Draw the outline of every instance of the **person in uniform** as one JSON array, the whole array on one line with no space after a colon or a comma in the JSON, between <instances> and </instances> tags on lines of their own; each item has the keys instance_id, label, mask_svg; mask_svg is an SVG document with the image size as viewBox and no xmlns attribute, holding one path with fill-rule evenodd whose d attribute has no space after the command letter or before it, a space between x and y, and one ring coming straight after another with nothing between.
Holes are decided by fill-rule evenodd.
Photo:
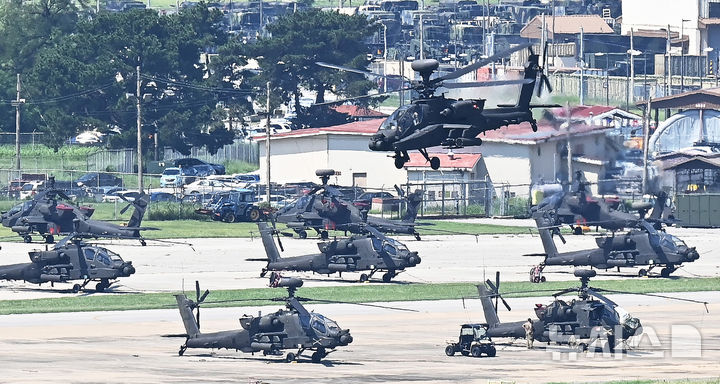
<instances>
[{"instance_id":1,"label":"person in uniform","mask_svg":"<svg viewBox=\"0 0 720 384\"><path fill-rule=\"evenodd\" d=\"M533 323L531 318L528 318L527 323L526 321L523 325L524 330L525 330L527 346L528 350L533 348L534 334L533 327Z\"/></svg>"}]
</instances>

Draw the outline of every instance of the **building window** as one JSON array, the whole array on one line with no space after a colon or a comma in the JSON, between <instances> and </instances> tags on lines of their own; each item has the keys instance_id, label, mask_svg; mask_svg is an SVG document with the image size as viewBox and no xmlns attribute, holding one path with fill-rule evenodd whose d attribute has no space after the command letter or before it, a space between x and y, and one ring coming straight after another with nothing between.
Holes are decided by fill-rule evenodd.
<instances>
[{"instance_id":1,"label":"building window","mask_svg":"<svg viewBox=\"0 0 720 384\"><path fill-rule=\"evenodd\" d=\"M364 187L368 186L367 185L367 173L353 173L352 178L353 176L353 186Z\"/></svg>"}]
</instances>

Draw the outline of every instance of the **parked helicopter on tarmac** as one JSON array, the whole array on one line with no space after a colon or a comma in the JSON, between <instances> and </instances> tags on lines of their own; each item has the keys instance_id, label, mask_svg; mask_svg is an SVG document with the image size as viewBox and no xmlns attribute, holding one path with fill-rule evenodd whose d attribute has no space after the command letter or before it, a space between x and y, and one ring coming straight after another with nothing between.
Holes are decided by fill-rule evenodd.
<instances>
[{"instance_id":1,"label":"parked helicopter on tarmac","mask_svg":"<svg viewBox=\"0 0 720 384\"><path fill-rule=\"evenodd\" d=\"M535 105L530 103L534 92L540 96L544 86L552 93L551 85L540 64L540 56L532 51L531 44L521 44L464 67L442 76L430 78L439 67L439 61L432 59L415 60L411 65L413 70L419 73L422 79L399 91L413 90L421 94L419 98L393 112L379 128L377 133L370 139L369 148L374 151L383 151L394 152L395 167L401 169L409 159L408 150L418 150L430 164L432 169L437 170L441 164L439 158L428 156L427 148L440 145L449 148L458 148L481 145L482 140L477 137L480 133L512 124L529 123L535 132L538 125L532 114L532 108L558 107L556 105ZM446 80L454 80L523 48L530 48L530 53L524 71L524 79L514 80L462 83L451 83ZM456 88L503 85L523 84L516 105L500 105L496 108L484 109L486 99L449 99L443 95L435 96L435 91L439 88ZM324 63L316 63L320 66L378 77L384 76L351 68ZM544 62L547 58L547 44L544 48Z\"/></svg>"},{"instance_id":2,"label":"parked helicopter on tarmac","mask_svg":"<svg viewBox=\"0 0 720 384\"><path fill-rule=\"evenodd\" d=\"M32 239L31 235L36 232L43 237L46 243L53 243L55 235L81 234L84 236L132 239L139 239L142 245L146 244L140 233L140 231L155 229L140 227L141 223L149 202L149 196L143 192L135 199L129 202L123 195L119 196L129 204L120 211L122 215L132 206L134 210L132 215L126 226L119 225L99 220L90 219L93 209L85 207L76 207L66 203L60 203L57 199L70 200L66 194L54 187L54 178L50 177L48 188L40 192L31 200L14 206L11 210L2 213L2 225L9 228L20 235L26 243L30 243Z\"/></svg>"},{"instance_id":3,"label":"parked helicopter on tarmac","mask_svg":"<svg viewBox=\"0 0 720 384\"><path fill-rule=\"evenodd\" d=\"M327 230L332 229L357 233L365 233L367 227L371 226L383 233L394 233L413 234L419 241L420 235L415 229L416 225L415 221L419 205L422 201L422 191L418 190L405 197L407 204L406 212L401 220L392 220L370 216L365 217L353 204L342 199L342 195L335 186L328 184L329 178L336 173L331 169L318 169L315 174L321 178L322 185L316 186L303 196L279 210L274 216L273 221L285 224L302 238L307 237L307 229L314 229L323 239L327 239L328 235ZM396 187L400 196L404 194L402 190Z\"/></svg>"},{"instance_id":4,"label":"parked helicopter on tarmac","mask_svg":"<svg viewBox=\"0 0 720 384\"><path fill-rule=\"evenodd\" d=\"M302 353L309 350L314 351L311 356L312 362L317 363L339 347L346 346L354 341L348 329L341 329L336 322L316 312L310 312L300 302L308 299L295 296L296 289L304 284L299 278L284 277L272 272L270 279L270 287L287 287L288 297L280 299L286 303L286 308L266 315L253 316L245 315L239 319L242 329L207 333L200 332L200 308L209 294L208 289L201 295L199 285L196 281L196 301L192 301L183 294L175 295L177 303L186 332L186 340L177 353L181 356L190 348L234 349L247 353L261 352L265 355L282 355L282 350L297 350L297 352L288 352L284 360L289 362L298 360ZM267 301L267 299L246 299L241 301L262 300ZM196 311L195 317L192 310Z\"/></svg>"},{"instance_id":5,"label":"parked helicopter on tarmac","mask_svg":"<svg viewBox=\"0 0 720 384\"><path fill-rule=\"evenodd\" d=\"M637 214L622 211L612 208L603 200L592 196L589 189L589 184L581 171L577 171L570 192L558 192L545 198L535 207L533 211L554 211L557 220L555 225L569 224L575 234L583 234L582 226L597 226L612 231L617 231L626 228L633 228L638 226L641 220L653 223L656 229L661 229L663 223L672 225L673 221L664 220L666 204L668 200L668 194L662 191L657 194L654 204L647 202L633 203L631 207ZM647 215L651 210L651 215Z\"/></svg>"},{"instance_id":6,"label":"parked helicopter on tarmac","mask_svg":"<svg viewBox=\"0 0 720 384\"><path fill-rule=\"evenodd\" d=\"M544 261L530 270L530 282L540 282L544 281L542 274L545 267L549 265L580 266L587 266L600 269L621 268L643 266L649 266L648 270L642 267L637 274L642 277L647 275L651 270L657 267L662 267L661 276L668 277L684 263L696 261L700 257L695 247L688 247L685 242L675 236L655 228L650 222L643 220L638 220L636 229L632 229L623 235L614 233L595 238L598 248L561 253L559 253L552 236L556 233L564 243L565 241L556 224L558 220L552 210L545 211L540 210L533 213L545 253L528 255L529 256L544 256Z\"/></svg>"},{"instance_id":7,"label":"parked helicopter on tarmac","mask_svg":"<svg viewBox=\"0 0 720 384\"><path fill-rule=\"evenodd\" d=\"M77 283L73 285L72 292L78 292L92 281L97 281L96 291L101 292L108 288L116 279L129 276L136 273L131 261L125 261L116 253L102 247L85 243L80 235L72 234L56 244L52 250L36 250L29 252L31 262L4 266L0 266L0 280L21 280L36 284L49 283L64 283L77 280L83 281L81 284Z\"/></svg>"},{"instance_id":8,"label":"parked helicopter on tarmac","mask_svg":"<svg viewBox=\"0 0 720 384\"><path fill-rule=\"evenodd\" d=\"M585 350L595 341L600 340L606 342L610 351L614 353L617 342L624 342L630 337L642 334L641 321L599 292L641 295L659 297L703 304L707 306L707 302L653 294L645 294L593 288L588 285L590 278L596 276L596 270L575 270L574 275L580 279L581 286L562 290L552 294L554 301L547 305L536 304L534 311L537 318L532 324L534 339L541 342L565 344ZM526 338L526 333L523 327L524 321L501 323L496 313L499 298L508 310L512 309L499 292L499 271L495 283L489 280L477 286L487 325L487 335L493 338ZM569 293L578 293L578 299L574 299L568 303L558 297ZM495 304L490 300L495 298ZM539 292L535 290L527 292Z\"/></svg>"},{"instance_id":9,"label":"parked helicopter on tarmac","mask_svg":"<svg viewBox=\"0 0 720 384\"><path fill-rule=\"evenodd\" d=\"M367 235L356 235L352 237L317 243L321 253L292 257L282 258L272 236L278 232L266 223L258 223L264 247L267 255L267 259L259 259L268 263L261 273L261 278L269 271L306 271L325 274L369 271L369 275L363 272L360 276L360 282L368 281L377 271L386 271L382 277L383 282L389 282L400 272L415 266L421 262L417 252L412 252L403 244L382 234L371 226L366 227Z\"/></svg>"}]
</instances>

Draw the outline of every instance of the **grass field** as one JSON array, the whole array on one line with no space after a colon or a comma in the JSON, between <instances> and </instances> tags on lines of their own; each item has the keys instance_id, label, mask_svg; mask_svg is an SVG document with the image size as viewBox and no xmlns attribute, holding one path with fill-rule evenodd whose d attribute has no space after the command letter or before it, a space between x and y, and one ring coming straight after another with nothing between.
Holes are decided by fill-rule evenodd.
<instances>
[{"instance_id":1,"label":"grass field","mask_svg":"<svg viewBox=\"0 0 720 384\"><path fill-rule=\"evenodd\" d=\"M477 289L473 283L439 283L437 284L360 284L352 286L300 288L298 295L314 299L350 303L440 300L477 298ZM0 315L8 314L93 311L110 311L172 308L176 307L173 295L169 293L136 293L138 294L93 295L74 297L22 300L10 300L0 301ZM603 288L636 293L648 293L706 291L717 290L720 285L720 278L707 278L699 279L677 278L679 279L607 280L593 282L594 288ZM270 299L282 296L284 291L264 288L256 289L226 290L213 291L206 303L205 307L233 307L267 305L275 303ZM504 282L501 291L505 293L503 297L549 297L552 292L573 286L571 282L548 282L541 286L527 282ZM194 292L187 295L194 296Z\"/></svg>"}]
</instances>

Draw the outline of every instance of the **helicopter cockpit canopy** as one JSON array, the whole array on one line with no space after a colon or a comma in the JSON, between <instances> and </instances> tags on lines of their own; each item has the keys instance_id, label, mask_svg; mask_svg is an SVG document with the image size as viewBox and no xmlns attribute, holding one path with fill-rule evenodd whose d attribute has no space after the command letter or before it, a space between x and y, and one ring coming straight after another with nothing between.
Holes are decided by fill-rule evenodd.
<instances>
[{"instance_id":1,"label":"helicopter cockpit canopy","mask_svg":"<svg viewBox=\"0 0 720 384\"><path fill-rule=\"evenodd\" d=\"M661 241L661 245L662 247L674 252L678 252L678 250L684 249L688 248L685 242L677 237L673 235L665 233Z\"/></svg>"},{"instance_id":2,"label":"helicopter cockpit canopy","mask_svg":"<svg viewBox=\"0 0 720 384\"><path fill-rule=\"evenodd\" d=\"M395 256L399 253L403 251L409 252L408 248L403 244L391 238L386 238L383 240L373 236L372 241L373 248L377 253L383 252L391 256Z\"/></svg>"},{"instance_id":3,"label":"helicopter cockpit canopy","mask_svg":"<svg viewBox=\"0 0 720 384\"><path fill-rule=\"evenodd\" d=\"M118 262L122 263L123 261L119 254L113 252L104 248L98 247L87 246L83 248L83 252L85 257L88 262L93 261L104 264L110 266L114 264L114 262Z\"/></svg>"},{"instance_id":4,"label":"helicopter cockpit canopy","mask_svg":"<svg viewBox=\"0 0 720 384\"><path fill-rule=\"evenodd\" d=\"M310 324L312 328L316 333L327 336L331 336L339 334L341 330L337 323L333 320L329 319L318 313L313 312L311 315Z\"/></svg>"},{"instance_id":5,"label":"helicopter cockpit canopy","mask_svg":"<svg viewBox=\"0 0 720 384\"><path fill-rule=\"evenodd\" d=\"M388 131L401 133L404 127L411 127L422 122L418 120L422 118L422 114L417 105L410 104L401 107L396 110L381 124L380 129L382 131Z\"/></svg>"}]
</instances>

